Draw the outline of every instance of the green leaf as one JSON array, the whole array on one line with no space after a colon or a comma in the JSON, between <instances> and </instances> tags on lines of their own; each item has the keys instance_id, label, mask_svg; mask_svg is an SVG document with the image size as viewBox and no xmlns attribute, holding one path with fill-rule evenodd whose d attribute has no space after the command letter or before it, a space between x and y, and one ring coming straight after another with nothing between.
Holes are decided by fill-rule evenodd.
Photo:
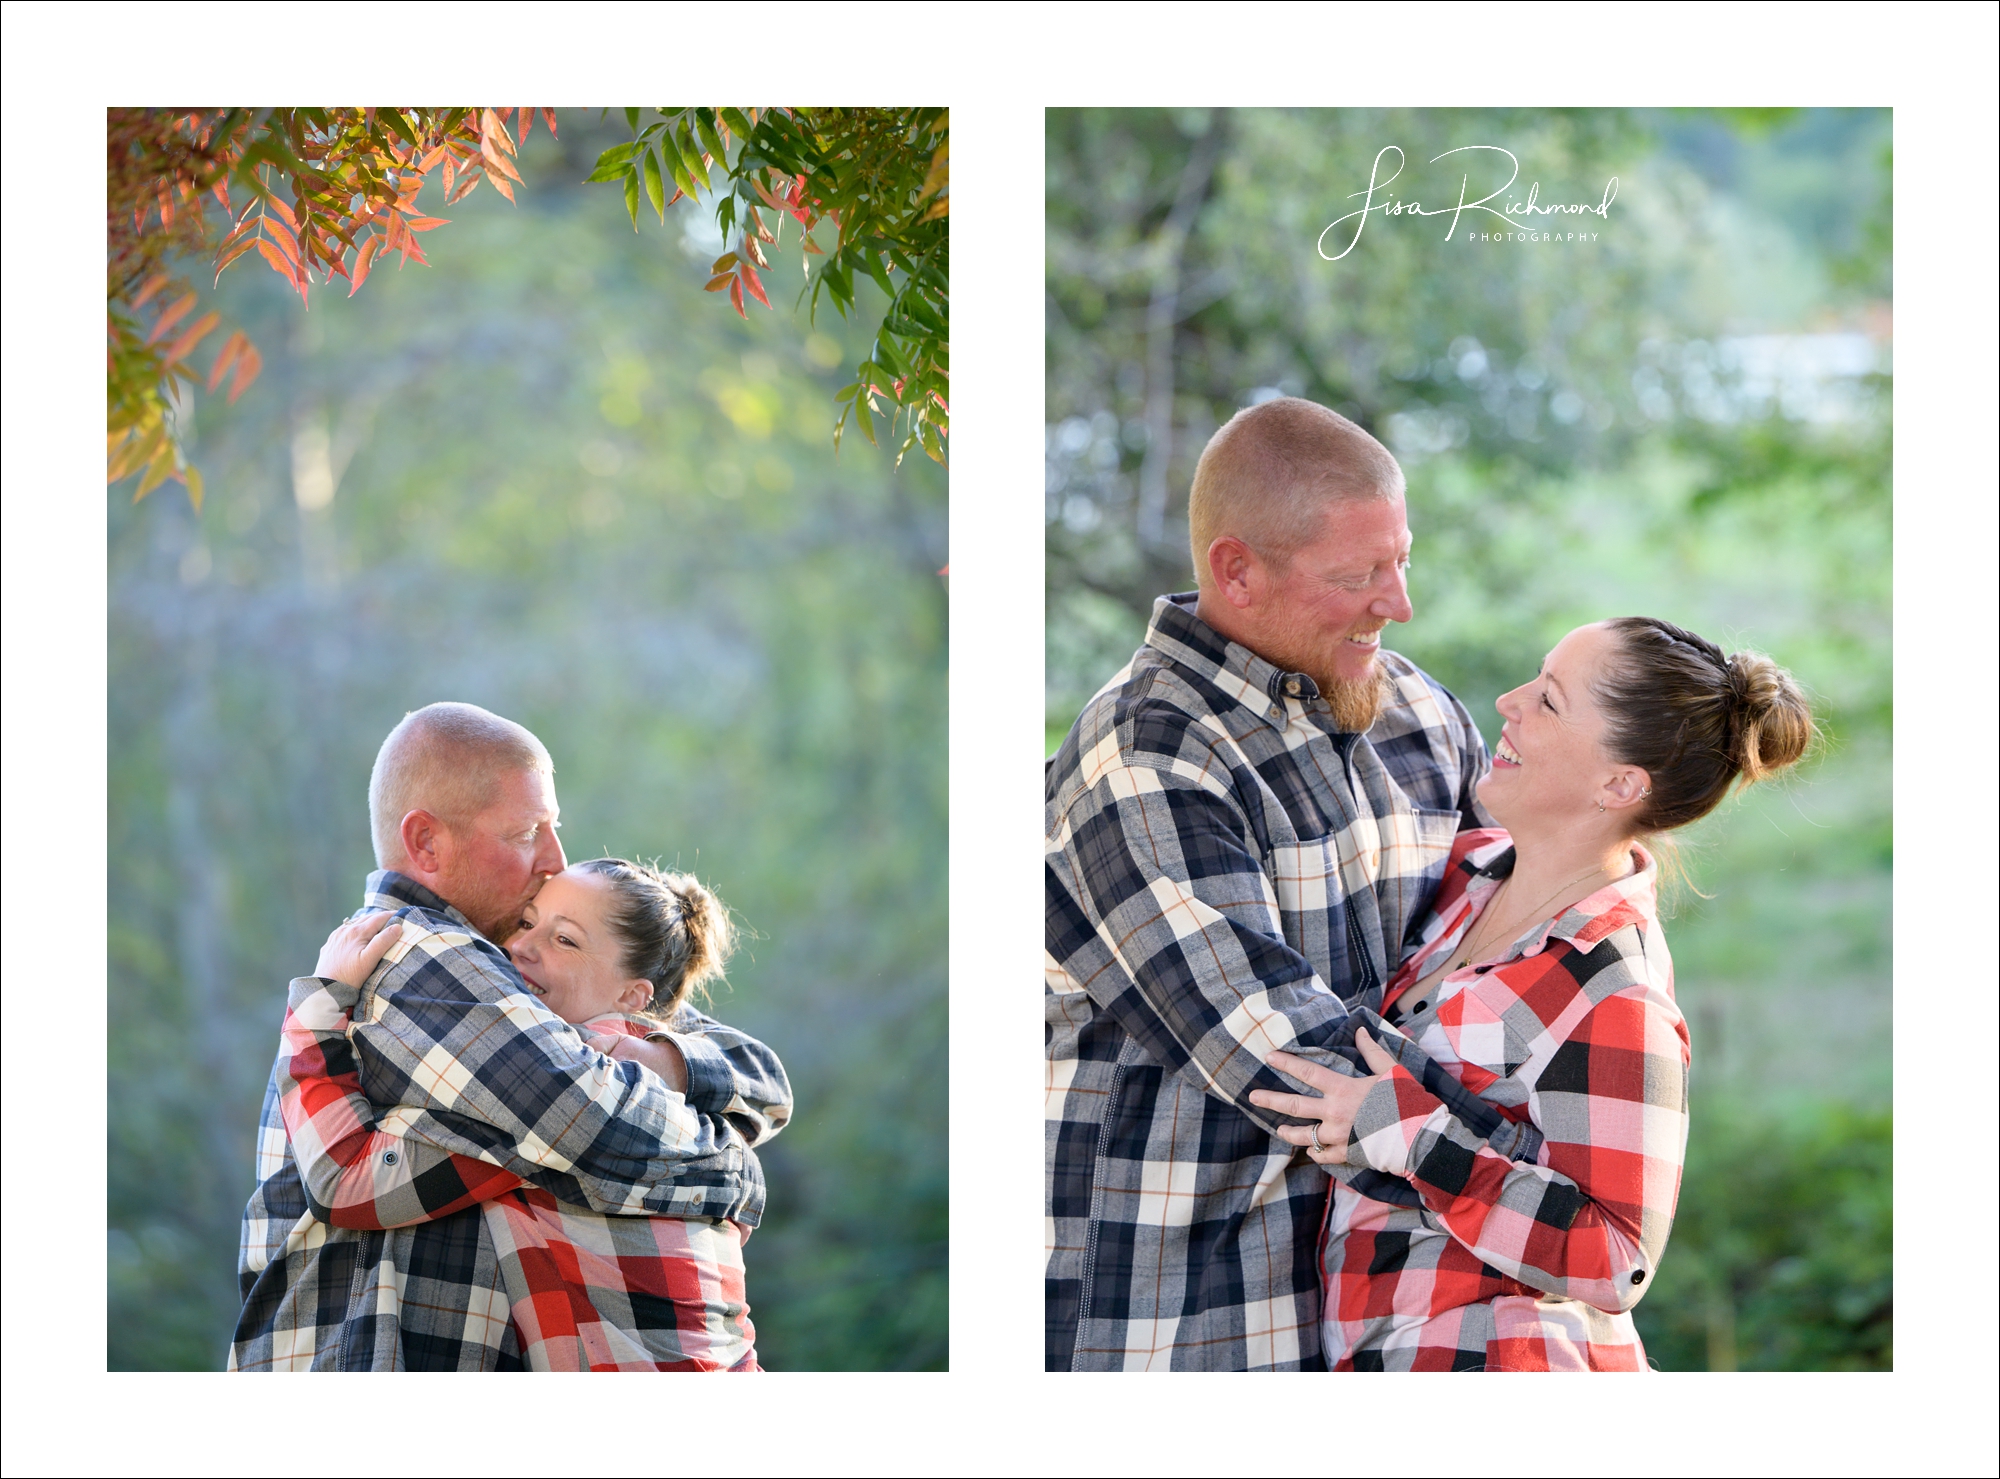
<instances>
[{"instance_id":1,"label":"green leaf","mask_svg":"<svg viewBox=\"0 0 2000 1479\"><path fill-rule=\"evenodd\" d=\"M694 140L688 124L682 121L677 132L677 146L688 171L690 179L697 180L705 186L707 182L707 171L701 160L701 150Z\"/></svg>"},{"instance_id":2,"label":"green leaf","mask_svg":"<svg viewBox=\"0 0 2000 1479\"><path fill-rule=\"evenodd\" d=\"M873 279L892 300L896 295L887 271L881 261L879 253L871 249L860 253L863 265Z\"/></svg>"},{"instance_id":3,"label":"green leaf","mask_svg":"<svg viewBox=\"0 0 2000 1479\"><path fill-rule=\"evenodd\" d=\"M728 239L734 227L736 201L734 195L723 195L717 206L716 219L724 240Z\"/></svg>"},{"instance_id":4,"label":"green leaf","mask_svg":"<svg viewBox=\"0 0 2000 1479\"><path fill-rule=\"evenodd\" d=\"M754 130L747 116L740 110L732 108L723 108L718 110L721 119L740 140L748 140Z\"/></svg>"},{"instance_id":5,"label":"green leaf","mask_svg":"<svg viewBox=\"0 0 2000 1479\"><path fill-rule=\"evenodd\" d=\"M383 108L376 117L414 148L418 142L416 134L399 110L392 108Z\"/></svg>"},{"instance_id":6,"label":"green leaf","mask_svg":"<svg viewBox=\"0 0 2000 1479\"><path fill-rule=\"evenodd\" d=\"M598 158L597 164L599 168L629 162L641 146L635 141L615 145L603 151Z\"/></svg>"},{"instance_id":7,"label":"green leaf","mask_svg":"<svg viewBox=\"0 0 2000 1479\"><path fill-rule=\"evenodd\" d=\"M696 195L694 184L669 135L661 140L661 153L664 165L674 180L678 188L692 198Z\"/></svg>"},{"instance_id":8,"label":"green leaf","mask_svg":"<svg viewBox=\"0 0 2000 1479\"><path fill-rule=\"evenodd\" d=\"M725 161L726 152L715 124L715 113L711 108L696 108L694 116L701 143L719 164Z\"/></svg>"},{"instance_id":9,"label":"green leaf","mask_svg":"<svg viewBox=\"0 0 2000 1479\"><path fill-rule=\"evenodd\" d=\"M619 180L632 172L634 167L628 162L606 164L600 163L586 178L586 182L609 182Z\"/></svg>"},{"instance_id":10,"label":"green leaf","mask_svg":"<svg viewBox=\"0 0 2000 1479\"><path fill-rule=\"evenodd\" d=\"M657 155L649 149L643 157L643 172L646 192L661 222L664 223L666 195L659 162Z\"/></svg>"},{"instance_id":11,"label":"green leaf","mask_svg":"<svg viewBox=\"0 0 2000 1479\"><path fill-rule=\"evenodd\" d=\"M639 127L639 109L635 107L629 107L622 109L628 122L628 126L636 133Z\"/></svg>"},{"instance_id":12,"label":"green leaf","mask_svg":"<svg viewBox=\"0 0 2000 1479\"><path fill-rule=\"evenodd\" d=\"M635 230L637 229L637 214L639 194L639 182L637 172L626 174L624 185L624 196L627 209Z\"/></svg>"}]
</instances>

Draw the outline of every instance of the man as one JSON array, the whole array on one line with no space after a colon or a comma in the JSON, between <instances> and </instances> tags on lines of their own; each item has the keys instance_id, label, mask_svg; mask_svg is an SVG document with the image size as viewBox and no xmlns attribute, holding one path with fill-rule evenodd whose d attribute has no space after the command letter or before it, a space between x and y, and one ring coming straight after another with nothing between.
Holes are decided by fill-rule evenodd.
<instances>
[{"instance_id":1,"label":"man","mask_svg":"<svg viewBox=\"0 0 2000 1479\"><path fill-rule=\"evenodd\" d=\"M1434 895L1455 830L1486 821L1472 790L1488 763L1483 742L1461 703L1409 661L1380 647L1384 627L1411 618L1403 475L1390 453L1353 422L1303 399L1278 398L1239 413L1209 441L1191 485L1190 524L1198 593L1161 597L1134 660L1089 702L1050 766L1047 788L1047 1364L1050 1369L1319 1369L1316 1244L1327 1195L1327 1173L1273 1134L1278 1119L1248 1102L1250 1090L1297 1088L1263 1061L1275 1048L1354 1073L1353 1010L1378 1007L1406 936Z\"/></svg>"},{"instance_id":2,"label":"man","mask_svg":"<svg viewBox=\"0 0 2000 1479\"><path fill-rule=\"evenodd\" d=\"M746 1143L783 1125L791 1099L781 1066L763 1045L700 1018L700 1034L618 1040L611 1065L570 1026L539 1005L500 947L545 879L564 868L550 758L538 739L521 726L470 704L437 703L406 716L381 746L368 795L378 870L367 879L365 906L399 912L407 945L392 950L361 993L334 981L303 981L293 1000L334 1004L304 1023L292 1012L262 1112L257 1189L246 1208L239 1273L245 1301L231 1350L230 1369L518 1369L522 1361L497 1254L479 1203L526 1180L568 1203L607 1213L688 1215L755 1226L764 1201L761 1173ZM333 1226L307 1186L323 1184L319 1134L293 1142L280 1103L306 1075L368 1091L346 1119L373 1115L369 1101L400 1116L403 1149L375 1171L380 1227Z\"/></svg>"}]
</instances>

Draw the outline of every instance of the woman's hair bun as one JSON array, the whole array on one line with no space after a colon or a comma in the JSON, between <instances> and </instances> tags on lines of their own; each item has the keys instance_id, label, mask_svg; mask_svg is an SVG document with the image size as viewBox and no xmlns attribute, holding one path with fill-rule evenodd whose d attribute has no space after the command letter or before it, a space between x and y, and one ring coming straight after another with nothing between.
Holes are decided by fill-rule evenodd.
<instances>
[{"instance_id":1,"label":"woman's hair bun","mask_svg":"<svg viewBox=\"0 0 2000 1479\"><path fill-rule=\"evenodd\" d=\"M623 945L622 970L651 982L655 992L644 1014L668 1020L693 992L719 976L735 945L735 931L726 905L694 876L624 859L600 858L575 865L578 870L603 879L612 890L613 904L607 920Z\"/></svg>"},{"instance_id":2,"label":"woman's hair bun","mask_svg":"<svg viewBox=\"0 0 2000 1479\"><path fill-rule=\"evenodd\" d=\"M1808 702L1791 674L1763 653L1743 649L1729 656L1727 666L1734 710L1732 727L1736 735L1736 752L1733 757L1745 784L1755 783L1798 762L1807 753L1816 732Z\"/></svg>"},{"instance_id":3,"label":"woman's hair bun","mask_svg":"<svg viewBox=\"0 0 2000 1479\"><path fill-rule=\"evenodd\" d=\"M1806 697L1794 678L1765 654L1746 650L1726 657L1718 646L1691 630L1657 618L1624 617L1604 623L1617 645L1592 689L1605 715L1606 748L1615 760L1644 768L1650 780L1649 798L1633 820L1637 831L1654 835L1688 825L1710 812L1738 780L1747 785L1767 778L1804 758L1817 733Z\"/></svg>"},{"instance_id":4,"label":"woman's hair bun","mask_svg":"<svg viewBox=\"0 0 2000 1479\"><path fill-rule=\"evenodd\" d=\"M727 909L715 894L692 875L669 873L662 875L662 882L679 901L687 940L687 953L683 968L685 986L691 989L701 987L722 974L724 965L735 946L735 930Z\"/></svg>"}]
</instances>

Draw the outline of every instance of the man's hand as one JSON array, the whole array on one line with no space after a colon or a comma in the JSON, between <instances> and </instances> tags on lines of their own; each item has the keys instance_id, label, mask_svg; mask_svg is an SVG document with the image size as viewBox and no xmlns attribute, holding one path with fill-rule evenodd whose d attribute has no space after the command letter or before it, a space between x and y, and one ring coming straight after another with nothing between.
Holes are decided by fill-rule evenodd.
<instances>
[{"instance_id":1,"label":"man's hand","mask_svg":"<svg viewBox=\"0 0 2000 1479\"><path fill-rule=\"evenodd\" d=\"M1285 1115L1320 1122L1316 1125L1278 1127L1275 1134L1292 1145L1307 1147L1308 1157L1321 1164L1343 1164L1356 1112L1375 1085L1388 1079L1397 1061L1376 1043L1365 1028L1356 1030L1356 1044L1373 1073L1366 1077L1346 1077L1322 1066L1280 1051L1269 1054L1267 1064L1320 1090L1317 1096L1253 1090L1248 1097L1257 1106Z\"/></svg>"},{"instance_id":2,"label":"man's hand","mask_svg":"<svg viewBox=\"0 0 2000 1479\"><path fill-rule=\"evenodd\" d=\"M336 927L321 949L313 974L319 978L339 981L358 990L401 933L401 923L392 914L377 911L369 913Z\"/></svg>"},{"instance_id":3,"label":"man's hand","mask_svg":"<svg viewBox=\"0 0 2000 1479\"><path fill-rule=\"evenodd\" d=\"M674 1092L686 1094L687 1082L685 1061L677 1046L668 1040L650 1041L621 1034L604 1034L587 1039L588 1046L612 1058L638 1062L660 1076Z\"/></svg>"}]
</instances>

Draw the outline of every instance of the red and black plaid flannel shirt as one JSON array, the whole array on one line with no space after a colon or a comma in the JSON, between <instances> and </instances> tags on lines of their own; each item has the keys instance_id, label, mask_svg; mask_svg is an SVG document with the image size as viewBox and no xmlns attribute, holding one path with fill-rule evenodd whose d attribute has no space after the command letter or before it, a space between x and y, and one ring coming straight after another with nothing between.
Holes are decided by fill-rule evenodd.
<instances>
[{"instance_id":1,"label":"red and black plaid flannel shirt","mask_svg":"<svg viewBox=\"0 0 2000 1479\"><path fill-rule=\"evenodd\" d=\"M398 873L371 874L365 907L397 911L405 930L362 991L308 977L296 983L259 1135L259 1186L246 1209L240 1276L246 1300L231 1353L231 1369L498 1369L521 1366L528 1354L513 1319L507 1251L480 1205L523 1185L576 1214L756 1224L764 1200L761 1173L744 1140L774 1132L789 1114L790 1088L769 1049L694 1013L675 1039L688 1063L688 1094L679 1096L641 1065L605 1059L526 991L507 958L438 897ZM287 1132L287 1099L301 1139Z\"/></svg>"},{"instance_id":2,"label":"red and black plaid flannel shirt","mask_svg":"<svg viewBox=\"0 0 2000 1479\"><path fill-rule=\"evenodd\" d=\"M1445 976L1422 1011L1398 1025L1417 1051L1397 1043L1398 1057L1439 1067L1507 1119L1540 1130L1540 1151L1524 1164L1501 1155L1404 1066L1370 1092L1357 1113L1342 1182L1362 1174L1399 1178L1417 1193L1401 1206L1342 1183L1332 1189L1323 1254L1325 1348L1335 1369L1642 1369L1645 1355L1629 1312L1650 1286L1672 1224L1687 1132L1688 1037L1674 998L1672 964L1656 917L1654 862L1636 847L1637 871L1528 929L1499 958ZM1389 1002L1456 948L1514 862L1507 833L1487 828L1461 834L1420 947L1390 987Z\"/></svg>"}]
</instances>

